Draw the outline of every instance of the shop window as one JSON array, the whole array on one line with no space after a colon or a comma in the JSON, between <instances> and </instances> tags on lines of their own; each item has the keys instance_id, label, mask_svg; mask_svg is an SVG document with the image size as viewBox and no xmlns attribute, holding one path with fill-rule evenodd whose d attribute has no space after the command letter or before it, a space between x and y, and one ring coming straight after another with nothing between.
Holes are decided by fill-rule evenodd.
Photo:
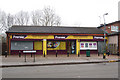
<instances>
[{"instance_id":1,"label":"shop window","mask_svg":"<svg viewBox=\"0 0 120 80\"><path fill-rule=\"evenodd\" d=\"M87 50L88 49L93 50L97 50L97 42L80 42L80 50Z\"/></svg>"},{"instance_id":2,"label":"shop window","mask_svg":"<svg viewBox=\"0 0 120 80\"><path fill-rule=\"evenodd\" d=\"M33 50L33 42L31 41L11 41L11 50Z\"/></svg>"}]
</instances>

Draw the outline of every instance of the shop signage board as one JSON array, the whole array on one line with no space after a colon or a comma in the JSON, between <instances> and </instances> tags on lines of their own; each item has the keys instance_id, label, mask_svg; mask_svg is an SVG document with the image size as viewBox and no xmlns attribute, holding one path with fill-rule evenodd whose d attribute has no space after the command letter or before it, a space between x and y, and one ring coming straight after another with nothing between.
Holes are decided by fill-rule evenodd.
<instances>
[{"instance_id":1,"label":"shop signage board","mask_svg":"<svg viewBox=\"0 0 120 80\"><path fill-rule=\"evenodd\" d=\"M15 39L23 39L28 36L26 35L13 35L12 38Z\"/></svg>"},{"instance_id":2,"label":"shop signage board","mask_svg":"<svg viewBox=\"0 0 120 80\"><path fill-rule=\"evenodd\" d=\"M65 39L69 36L64 35L66 36L62 35L56 35L55 34L54 39Z\"/></svg>"},{"instance_id":3,"label":"shop signage board","mask_svg":"<svg viewBox=\"0 0 120 80\"><path fill-rule=\"evenodd\" d=\"M24 39L54 39L54 36L52 35L26 35L28 36Z\"/></svg>"},{"instance_id":4,"label":"shop signage board","mask_svg":"<svg viewBox=\"0 0 120 80\"><path fill-rule=\"evenodd\" d=\"M94 36L94 39L104 39L104 37L102 36Z\"/></svg>"}]
</instances>

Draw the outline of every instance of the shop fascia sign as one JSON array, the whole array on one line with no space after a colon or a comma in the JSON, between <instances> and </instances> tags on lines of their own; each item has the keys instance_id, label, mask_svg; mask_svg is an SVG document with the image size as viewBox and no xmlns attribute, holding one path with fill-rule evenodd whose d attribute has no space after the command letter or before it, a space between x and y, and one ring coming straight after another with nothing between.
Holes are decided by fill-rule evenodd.
<instances>
[{"instance_id":1,"label":"shop fascia sign","mask_svg":"<svg viewBox=\"0 0 120 80\"><path fill-rule=\"evenodd\" d=\"M28 35L13 35L12 38L15 39L23 39Z\"/></svg>"},{"instance_id":2,"label":"shop fascia sign","mask_svg":"<svg viewBox=\"0 0 120 80\"><path fill-rule=\"evenodd\" d=\"M64 35L66 36L62 35L56 35L55 34L54 39L65 39L69 36Z\"/></svg>"},{"instance_id":3,"label":"shop fascia sign","mask_svg":"<svg viewBox=\"0 0 120 80\"><path fill-rule=\"evenodd\" d=\"M102 36L94 36L94 39L104 39L104 37Z\"/></svg>"}]
</instances>

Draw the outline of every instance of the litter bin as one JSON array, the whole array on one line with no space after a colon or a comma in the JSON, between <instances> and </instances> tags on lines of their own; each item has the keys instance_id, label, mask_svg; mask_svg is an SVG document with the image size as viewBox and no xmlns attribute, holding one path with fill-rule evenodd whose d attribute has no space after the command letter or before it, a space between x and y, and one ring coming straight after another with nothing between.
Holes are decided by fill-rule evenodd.
<instances>
[{"instance_id":1,"label":"litter bin","mask_svg":"<svg viewBox=\"0 0 120 80\"><path fill-rule=\"evenodd\" d=\"M86 50L86 57L90 57L90 50L88 50L90 49Z\"/></svg>"}]
</instances>

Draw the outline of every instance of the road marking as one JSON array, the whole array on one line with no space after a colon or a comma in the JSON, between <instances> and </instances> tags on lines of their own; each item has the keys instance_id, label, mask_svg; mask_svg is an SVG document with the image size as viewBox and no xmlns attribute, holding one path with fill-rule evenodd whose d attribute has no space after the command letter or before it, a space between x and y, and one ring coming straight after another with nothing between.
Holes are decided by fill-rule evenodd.
<instances>
[{"instance_id":1,"label":"road marking","mask_svg":"<svg viewBox=\"0 0 120 80\"><path fill-rule=\"evenodd\" d=\"M108 62L117 62L115 60L111 60Z\"/></svg>"}]
</instances>

